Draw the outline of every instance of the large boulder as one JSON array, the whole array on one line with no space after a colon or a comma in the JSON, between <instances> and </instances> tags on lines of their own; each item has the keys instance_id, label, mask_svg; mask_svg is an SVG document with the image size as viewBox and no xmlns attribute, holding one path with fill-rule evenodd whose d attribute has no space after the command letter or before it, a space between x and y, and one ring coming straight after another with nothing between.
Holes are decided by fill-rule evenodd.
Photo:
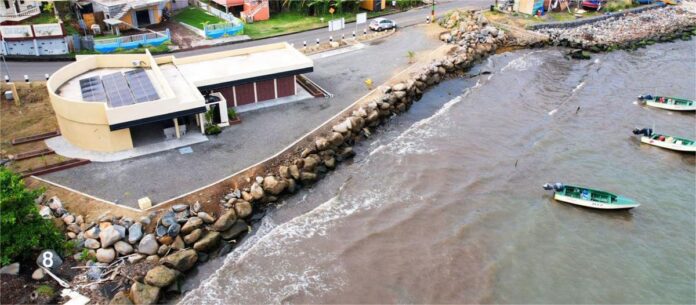
<instances>
[{"instance_id":1,"label":"large boulder","mask_svg":"<svg viewBox=\"0 0 696 305\"><path fill-rule=\"evenodd\" d=\"M321 151L327 149L329 145L329 143L327 139L323 137L318 137L315 141L315 142L317 149L317 150Z\"/></svg>"},{"instance_id":2,"label":"large boulder","mask_svg":"<svg viewBox=\"0 0 696 305\"><path fill-rule=\"evenodd\" d=\"M181 229L182 234L187 234L200 227L203 225L203 220L200 218L195 216L188 219Z\"/></svg>"},{"instance_id":3,"label":"large boulder","mask_svg":"<svg viewBox=\"0 0 696 305\"><path fill-rule=\"evenodd\" d=\"M193 247L196 251L203 252L207 252L213 249L217 246L219 242L221 237L219 232L212 231L208 231L202 238L195 243Z\"/></svg>"},{"instance_id":4,"label":"large boulder","mask_svg":"<svg viewBox=\"0 0 696 305\"><path fill-rule=\"evenodd\" d=\"M228 229L233 225L237 218L236 212L233 210L229 210L219 217L217 221L213 224L212 228L216 231L224 231Z\"/></svg>"},{"instance_id":5,"label":"large boulder","mask_svg":"<svg viewBox=\"0 0 696 305\"><path fill-rule=\"evenodd\" d=\"M133 302L129 299L128 294L124 291L118 291L120 292L116 293L109 303L109 305L133 305Z\"/></svg>"},{"instance_id":6,"label":"large boulder","mask_svg":"<svg viewBox=\"0 0 696 305\"><path fill-rule=\"evenodd\" d=\"M258 184L260 183L256 182L254 183L253 183L250 189L250 194L252 195L253 199L258 200L264 197L264 192L263 188Z\"/></svg>"},{"instance_id":7,"label":"large boulder","mask_svg":"<svg viewBox=\"0 0 696 305\"><path fill-rule=\"evenodd\" d=\"M284 165L281 165L279 168L279 176L282 178L286 179L291 178L290 171L289 172L289 167Z\"/></svg>"},{"instance_id":8,"label":"large boulder","mask_svg":"<svg viewBox=\"0 0 696 305\"><path fill-rule=\"evenodd\" d=\"M329 136L329 140L328 140L331 146L336 147L340 146L344 142L344 138L342 134L340 133L334 132Z\"/></svg>"},{"instance_id":9,"label":"large boulder","mask_svg":"<svg viewBox=\"0 0 696 305\"><path fill-rule=\"evenodd\" d=\"M279 180L277 179L273 176L268 176L264 178L263 187L265 192L269 193L272 195L277 195L283 192L283 190L287 187L287 183L283 180Z\"/></svg>"},{"instance_id":10,"label":"large boulder","mask_svg":"<svg viewBox=\"0 0 696 305\"><path fill-rule=\"evenodd\" d=\"M191 244L192 244L199 240L203 233L203 230L199 228L200 229L196 229L187 235L183 238L185 243L190 245Z\"/></svg>"},{"instance_id":11,"label":"large boulder","mask_svg":"<svg viewBox=\"0 0 696 305\"><path fill-rule=\"evenodd\" d=\"M201 211L202 212L198 212L197 218L198 216L204 223L209 224L215 222L215 217L205 212Z\"/></svg>"},{"instance_id":12,"label":"large boulder","mask_svg":"<svg viewBox=\"0 0 696 305\"><path fill-rule=\"evenodd\" d=\"M250 202L241 200L236 202L234 206L234 210L236 214L239 218L245 218L251 215L253 210Z\"/></svg>"},{"instance_id":13,"label":"large boulder","mask_svg":"<svg viewBox=\"0 0 696 305\"><path fill-rule=\"evenodd\" d=\"M101 245L99 241L95 239L89 238L88 237L85 241L84 246L85 247L89 249L93 249L95 250L101 248Z\"/></svg>"},{"instance_id":14,"label":"large boulder","mask_svg":"<svg viewBox=\"0 0 696 305\"><path fill-rule=\"evenodd\" d=\"M392 91L405 91L406 89L406 85L403 83L397 83L396 85L392 86Z\"/></svg>"},{"instance_id":15,"label":"large boulder","mask_svg":"<svg viewBox=\"0 0 696 305\"><path fill-rule=\"evenodd\" d=\"M99 237L100 230L98 226L95 226L91 228L84 232L84 236L87 238L96 239L100 238Z\"/></svg>"},{"instance_id":16,"label":"large boulder","mask_svg":"<svg viewBox=\"0 0 696 305\"><path fill-rule=\"evenodd\" d=\"M171 285L176 279L179 275L178 271L171 269L165 266L160 265L155 267L147 272L144 280L146 284L153 286L162 288Z\"/></svg>"},{"instance_id":17,"label":"large boulder","mask_svg":"<svg viewBox=\"0 0 696 305\"><path fill-rule=\"evenodd\" d=\"M140 283L136 281L131 287L130 292L132 301L137 305L148 305L157 304L158 298L159 300L160 288L158 287Z\"/></svg>"},{"instance_id":18,"label":"large boulder","mask_svg":"<svg viewBox=\"0 0 696 305\"><path fill-rule=\"evenodd\" d=\"M121 235L119 231L112 225L103 230L99 233L99 236L102 247L106 248L111 246L121 239Z\"/></svg>"},{"instance_id":19,"label":"large boulder","mask_svg":"<svg viewBox=\"0 0 696 305\"><path fill-rule=\"evenodd\" d=\"M138 252L144 254L148 255L152 255L156 253L159 247L158 243L154 234L147 234L141 239L139 244L138 247Z\"/></svg>"},{"instance_id":20,"label":"large boulder","mask_svg":"<svg viewBox=\"0 0 696 305\"><path fill-rule=\"evenodd\" d=\"M97 261L98 261L102 263L111 263L116 257L116 253L114 249L112 248L101 248L96 251L96 255Z\"/></svg>"},{"instance_id":21,"label":"large boulder","mask_svg":"<svg viewBox=\"0 0 696 305\"><path fill-rule=\"evenodd\" d=\"M300 175L300 172L298 166L293 164L294 165L289 166L289 172L291 177L296 180L299 179Z\"/></svg>"},{"instance_id":22,"label":"large boulder","mask_svg":"<svg viewBox=\"0 0 696 305\"><path fill-rule=\"evenodd\" d=\"M313 154L309 156L305 158L304 157L304 162L303 171L309 172L313 172L315 169L320 160L320 158L315 158L316 155Z\"/></svg>"},{"instance_id":23,"label":"large boulder","mask_svg":"<svg viewBox=\"0 0 696 305\"><path fill-rule=\"evenodd\" d=\"M300 179L302 183L311 183L317 180L317 176L315 173L307 172L301 172Z\"/></svg>"},{"instance_id":24,"label":"large boulder","mask_svg":"<svg viewBox=\"0 0 696 305\"><path fill-rule=\"evenodd\" d=\"M239 220L235 223L236 224L226 231L222 232L221 236L225 240L229 240L234 239L241 235L243 233L247 231L248 231L248 225L245 221L241 220Z\"/></svg>"},{"instance_id":25,"label":"large boulder","mask_svg":"<svg viewBox=\"0 0 696 305\"><path fill-rule=\"evenodd\" d=\"M118 254L123 256L131 254L134 250L132 246L128 243L124 241L119 241L114 244L114 248Z\"/></svg>"},{"instance_id":26,"label":"large boulder","mask_svg":"<svg viewBox=\"0 0 696 305\"><path fill-rule=\"evenodd\" d=\"M176 269L181 272L185 272L192 268L196 263L198 259L198 255L196 251L192 249L186 249L188 250L179 251L173 254L167 256L160 260L160 263L170 268Z\"/></svg>"}]
</instances>

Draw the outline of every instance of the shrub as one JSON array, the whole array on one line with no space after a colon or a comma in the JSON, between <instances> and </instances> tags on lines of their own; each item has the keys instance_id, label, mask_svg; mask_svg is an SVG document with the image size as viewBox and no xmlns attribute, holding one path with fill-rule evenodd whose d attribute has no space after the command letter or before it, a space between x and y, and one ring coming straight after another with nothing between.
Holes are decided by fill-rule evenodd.
<instances>
[{"instance_id":1,"label":"shrub","mask_svg":"<svg viewBox=\"0 0 696 305\"><path fill-rule=\"evenodd\" d=\"M19 260L28 259L38 251L44 249L54 249L62 253L64 245L64 240L61 233L50 220L43 219L39 214L35 200L41 192L27 189L21 177L3 166L0 170L0 227L2 234L0 234L0 262L3 266Z\"/></svg>"},{"instance_id":2,"label":"shrub","mask_svg":"<svg viewBox=\"0 0 696 305\"><path fill-rule=\"evenodd\" d=\"M90 253L89 249L85 248L84 248L80 254L79 258L77 259L80 261L86 262L87 261L96 261L96 257Z\"/></svg>"},{"instance_id":3,"label":"shrub","mask_svg":"<svg viewBox=\"0 0 696 305\"><path fill-rule=\"evenodd\" d=\"M237 116L235 109L231 108L228 108L227 113L228 113L228 117L230 120L234 120L238 117Z\"/></svg>"},{"instance_id":4,"label":"shrub","mask_svg":"<svg viewBox=\"0 0 696 305\"><path fill-rule=\"evenodd\" d=\"M207 124L205 127L205 133L208 135L216 135L220 133L221 133L221 129L219 126L212 124Z\"/></svg>"}]
</instances>

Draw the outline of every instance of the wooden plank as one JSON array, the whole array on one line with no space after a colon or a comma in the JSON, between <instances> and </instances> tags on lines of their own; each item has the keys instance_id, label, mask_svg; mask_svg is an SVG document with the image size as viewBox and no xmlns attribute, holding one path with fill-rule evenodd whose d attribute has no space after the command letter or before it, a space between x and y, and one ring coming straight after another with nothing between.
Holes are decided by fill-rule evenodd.
<instances>
[{"instance_id":1,"label":"wooden plank","mask_svg":"<svg viewBox=\"0 0 696 305\"><path fill-rule=\"evenodd\" d=\"M65 161L38 168L38 169L27 171L21 173L23 178L34 175L36 176L50 173L70 168L90 163L90 161L85 159L72 159Z\"/></svg>"},{"instance_id":2,"label":"wooden plank","mask_svg":"<svg viewBox=\"0 0 696 305\"><path fill-rule=\"evenodd\" d=\"M52 131L54 132L50 132L19 138L14 139L10 142L14 145L15 145L32 142L41 140L61 135L59 131Z\"/></svg>"},{"instance_id":3,"label":"wooden plank","mask_svg":"<svg viewBox=\"0 0 696 305\"><path fill-rule=\"evenodd\" d=\"M27 159L35 157L53 154L55 153L52 149L46 148L42 149L40 149L22 153L16 155L13 160L18 161Z\"/></svg>"}]
</instances>

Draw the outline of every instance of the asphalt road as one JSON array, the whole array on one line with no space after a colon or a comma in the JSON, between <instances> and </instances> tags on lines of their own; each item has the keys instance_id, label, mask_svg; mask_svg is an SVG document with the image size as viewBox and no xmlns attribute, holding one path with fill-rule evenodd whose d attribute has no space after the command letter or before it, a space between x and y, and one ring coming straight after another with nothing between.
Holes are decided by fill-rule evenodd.
<instances>
[{"instance_id":1,"label":"asphalt road","mask_svg":"<svg viewBox=\"0 0 696 305\"><path fill-rule=\"evenodd\" d=\"M351 36L356 27L355 23L349 23L344 30L340 31L329 32L327 28L319 29L282 36L258 40L254 40L236 44L205 48L179 52L175 53L177 57L183 57L208 53L285 41L294 45L299 48L306 41L308 45L315 43L318 37L323 43L329 40L329 36L333 36L336 40L340 38L343 33L347 38ZM10 75L11 79L16 80L22 80L24 75L28 75L30 79L38 79L43 80L46 74L51 74L63 66L71 62L18 62L8 61L6 66L0 62L0 75ZM426 17L430 15L431 7L423 7L392 15L385 17L395 21L399 27L405 27L425 23ZM451 0L449 1L441 1L436 6L436 16L440 16L449 10L456 8L481 9L486 7L493 2L490 0ZM360 35L367 26L367 24L360 24L355 35Z\"/></svg>"}]
</instances>

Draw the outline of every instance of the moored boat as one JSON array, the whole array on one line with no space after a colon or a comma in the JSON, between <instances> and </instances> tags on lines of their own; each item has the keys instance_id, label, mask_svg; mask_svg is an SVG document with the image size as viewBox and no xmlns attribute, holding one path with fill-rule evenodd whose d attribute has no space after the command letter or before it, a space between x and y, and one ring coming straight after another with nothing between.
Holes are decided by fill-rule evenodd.
<instances>
[{"instance_id":1,"label":"moored boat","mask_svg":"<svg viewBox=\"0 0 696 305\"><path fill-rule=\"evenodd\" d=\"M639 129L637 128L633 130L633 133L637 135L641 135L641 142L655 146L676 151L685 152L696 152L696 141L684 138L655 133L653 131L651 128L647 128Z\"/></svg>"},{"instance_id":2,"label":"moored boat","mask_svg":"<svg viewBox=\"0 0 696 305\"><path fill-rule=\"evenodd\" d=\"M561 183L556 183L554 184L544 184L543 187L546 190L552 190L555 192L554 199L560 201L580 206L597 209L611 210L632 209L641 205L630 199L607 192L576 186L565 185Z\"/></svg>"},{"instance_id":3,"label":"moored boat","mask_svg":"<svg viewBox=\"0 0 696 305\"><path fill-rule=\"evenodd\" d=\"M681 98L661 96L642 95L637 98L642 101L647 105L652 107L670 110L677 111L696 111L696 102L692 100Z\"/></svg>"}]
</instances>

